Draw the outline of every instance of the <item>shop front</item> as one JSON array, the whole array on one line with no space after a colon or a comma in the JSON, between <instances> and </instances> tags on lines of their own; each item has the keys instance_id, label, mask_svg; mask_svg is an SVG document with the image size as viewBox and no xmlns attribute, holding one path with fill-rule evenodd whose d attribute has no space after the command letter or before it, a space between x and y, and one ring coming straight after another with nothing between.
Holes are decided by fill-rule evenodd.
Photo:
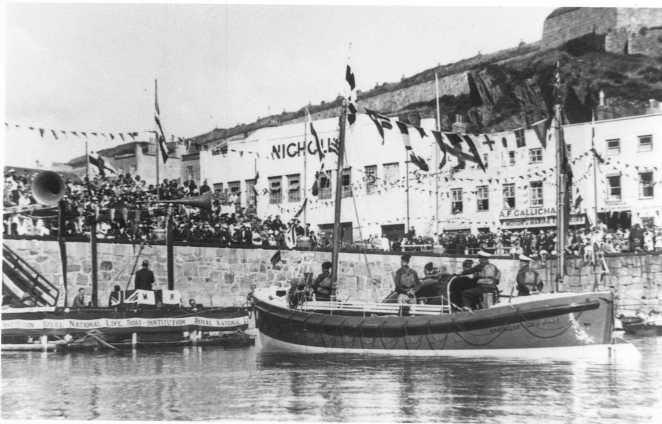
<instances>
[{"instance_id":1,"label":"shop front","mask_svg":"<svg viewBox=\"0 0 662 424\"><path fill-rule=\"evenodd\" d=\"M537 208L515 209L505 209L501 211L500 216L501 230L521 230L526 229L530 231L534 230L551 229L556 228L556 208L552 207L541 207ZM569 225L570 228L576 228L585 226L587 222L586 215L582 214L570 214Z\"/></svg>"}]
</instances>

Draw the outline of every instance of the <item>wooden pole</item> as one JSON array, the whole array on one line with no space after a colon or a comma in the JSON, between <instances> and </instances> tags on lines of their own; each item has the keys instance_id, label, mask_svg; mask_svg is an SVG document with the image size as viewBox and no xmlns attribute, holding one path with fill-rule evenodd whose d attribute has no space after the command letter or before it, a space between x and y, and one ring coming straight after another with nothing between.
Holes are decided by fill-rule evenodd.
<instances>
[{"instance_id":1,"label":"wooden pole","mask_svg":"<svg viewBox=\"0 0 662 424\"><path fill-rule=\"evenodd\" d=\"M439 233L439 187L439 176L438 172L435 172L435 211L433 215L434 217L435 223L434 227L437 234ZM438 77L435 71L435 87L436 109L436 130L440 132L440 113L439 92ZM434 169L437 169L439 161L440 148L437 143L433 143L434 147L435 156L435 162ZM439 240L434 240L435 245Z\"/></svg>"},{"instance_id":2,"label":"wooden pole","mask_svg":"<svg viewBox=\"0 0 662 424\"><path fill-rule=\"evenodd\" d=\"M561 127L562 117L560 104L555 104L555 123L556 157L557 187L557 238L558 242L557 257L557 277L555 283L555 292L559 292L559 284L563 282L565 271L565 242L566 236L565 231L566 227L565 223L566 193L566 177L563 163L565 154L562 150L566 148L562 138L562 131Z\"/></svg>"},{"instance_id":3,"label":"wooden pole","mask_svg":"<svg viewBox=\"0 0 662 424\"><path fill-rule=\"evenodd\" d=\"M168 290L174 290L174 255L173 242L172 219L172 210L173 206L169 204L168 209L166 216L166 244L167 266L167 274Z\"/></svg>"},{"instance_id":4,"label":"wooden pole","mask_svg":"<svg viewBox=\"0 0 662 424\"><path fill-rule=\"evenodd\" d=\"M159 163L159 137L160 135L158 131L155 131L155 149L156 171L156 184L155 184L157 191L157 199L160 200L160 191L159 184L160 186ZM157 78L154 81L155 93L154 91L155 97L155 105L157 104L158 98L158 91Z\"/></svg>"},{"instance_id":5,"label":"wooden pole","mask_svg":"<svg viewBox=\"0 0 662 424\"><path fill-rule=\"evenodd\" d=\"M67 257L65 237L65 222L64 201L60 200L58 203L58 234L57 239L58 243L62 269L62 273L64 293L64 302L63 304L66 308L68 305L68 292L67 269Z\"/></svg>"},{"instance_id":6,"label":"wooden pole","mask_svg":"<svg viewBox=\"0 0 662 424\"><path fill-rule=\"evenodd\" d=\"M308 134L307 130L308 122L307 117L304 121L304 158L303 177L302 182L303 180L303 191L304 197L303 201L306 206L303 211L303 215L304 229L307 222L307 206L306 202L307 198L307 158L308 142L307 138ZM307 116L309 116L307 109L306 111Z\"/></svg>"},{"instance_id":7,"label":"wooden pole","mask_svg":"<svg viewBox=\"0 0 662 424\"><path fill-rule=\"evenodd\" d=\"M342 176L344 152L345 135L347 116L347 100L343 99L339 125L339 133L337 161L337 169L335 193L334 229L333 234L332 266L331 277L333 288L332 286L331 300L335 300L336 291L336 287L338 279L338 265L341 242L341 212L342 190Z\"/></svg>"},{"instance_id":8,"label":"wooden pole","mask_svg":"<svg viewBox=\"0 0 662 424\"><path fill-rule=\"evenodd\" d=\"M408 233L410 228L410 201L409 178L409 162L408 157L405 161L406 184L405 190L406 196L406 228L405 233Z\"/></svg>"},{"instance_id":9,"label":"wooden pole","mask_svg":"<svg viewBox=\"0 0 662 424\"><path fill-rule=\"evenodd\" d=\"M595 114L593 111L592 115L591 136L591 145L594 150L593 159L593 219L594 217L593 224L596 227L598 223L598 205L597 198L598 194L597 181L597 171L598 163L596 155L595 144Z\"/></svg>"},{"instance_id":10,"label":"wooden pole","mask_svg":"<svg viewBox=\"0 0 662 424\"><path fill-rule=\"evenodd\" d=\"M90 219L90 242L91 260L92 300L92 306L98 306L98 262L97 241L97 237L96 233L97 229L98 205L95 205L95 212Z\"/></svg>"}]
</instances>

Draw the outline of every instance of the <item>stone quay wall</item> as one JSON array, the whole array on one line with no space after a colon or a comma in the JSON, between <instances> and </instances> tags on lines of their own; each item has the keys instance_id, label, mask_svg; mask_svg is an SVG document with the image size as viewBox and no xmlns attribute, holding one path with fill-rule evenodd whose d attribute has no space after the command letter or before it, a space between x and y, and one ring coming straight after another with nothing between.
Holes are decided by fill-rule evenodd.
<instances>
[{"instance_id":1,"label":"stone quay wall","mask_svg":"<svg viewBox=\"0 0 662 424\"><path fill-rule=\"evenodd\" d=\"M243 305L253 283L258 287L303 276L305 272L319 273L322 262L330 260L331 252L321 251L281 250L283 261L275 267L269 262L276 250L184 246L174 246L175 285L185 301L191 298L205 305L222 306ZM662 253L617 255L605 257L606 273L603 267L587 264L580 258L570 258L567 263L568 275L563 290L576 292L596 290L611 290L616 294L619 311L629 313L639 310L645 313L653 309L662 311ZM399 266L399 253L344 253L340 255L339 276L339 297L355 300L376 301L383 299L393 288L392 276ZM133 288L133 280L130 276L140 247L136 245L100 242L98 246L98 279L100 304L104 305L114 284L126 287ZM64 294L58 242L48 240L4 239L6 244L47 278L58 285ZM89 242L67 242L69 302L81 286L91 293L91 264ZM144 247L138 261L138 268L143 259L148 259L156 278L155 288L167 288L165 245L154 245ZM421 274L425 263L432 262L437 266L445 266L450 273L459 272L465 256L433 255L414 253L410 265ZM490 260L502 271L501 290L510 295L519 265L517 260L504 257L495 257ZM545 292L551 289L556 278L556 261L533 263L545 283ZM65 303L61 294L60 305Z\"/></svg>"}]
</instances>

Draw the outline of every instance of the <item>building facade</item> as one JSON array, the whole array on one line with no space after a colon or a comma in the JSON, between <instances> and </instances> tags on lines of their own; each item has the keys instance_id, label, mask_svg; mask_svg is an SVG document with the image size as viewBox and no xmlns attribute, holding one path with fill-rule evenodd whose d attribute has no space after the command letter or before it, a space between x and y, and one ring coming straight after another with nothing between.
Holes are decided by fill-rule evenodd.
<instances>
[{"instance_id":1,"label":"building facade","mask_svg":"<svg viewBox=\"0 0 662 424\"><path fill-rule=\"evenodd\" d=\"M410 133L411 142L430 167L430 172L423 172L407 161L402 136L397 130L384 131L384 141L367 115L360 114L356 123L348 129L346 159L342 179L343 188L342 219L346 238L360 239L382 234L397 236L412 227L420 234L433 235L442 231L463 231L553 228L556 222L556 139L548 137L545 148L532 129L489 134L479 138L478 150L486 167L485 172L470 161L459 171L457 159L449 155L443 169L437 170L443 156L432 138ZM338 119L327 119L314 122L326 157L320 162L313 139L309 134L305 143L303 123L260 129L242 138L228 142L225 149L211 147L200 152L200 176L217 190L234 193L243 206L256 205L259 217L279 215L286 221L300 212L298 217L320 231L328 231L333 221L333 197L336 181L336 155L330 151L338 136ZM662 179L662 113L578 124L564 125L564 132L573 174L570 199L572 210L570 224L578 226L594 222L596 216L612 227L636 224L662 225L662 189L656 186ZM311 189L323 164L323 173L330 178L321 180L317 196ZM434 129L434 120L422 120L422 128Z\"/></svg>"}]
</instances>

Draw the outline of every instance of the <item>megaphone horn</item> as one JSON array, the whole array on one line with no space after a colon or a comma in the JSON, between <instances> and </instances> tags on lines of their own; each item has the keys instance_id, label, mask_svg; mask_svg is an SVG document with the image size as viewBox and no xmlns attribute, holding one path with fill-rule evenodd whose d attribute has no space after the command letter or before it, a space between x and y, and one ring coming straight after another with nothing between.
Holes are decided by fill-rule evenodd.
<instances>
[{"instance_id":1,"label":"megaphone horn","mask_svg":"<svg viewBox=\"0 0 662 424\"><path fill-rule=\"evenodd\" d=\"M200 208L207 209L211 209L212 205L212 192L208 192L202 195L185 198L174 200L168 200L160 201L157 203L180 204L187 205Z\"/></svg>"},{"instance_id":2,"label":"megaphone horn","mask_svg":"<svg viewBox=\"0 0 662 424\"><path fill-rule=\"evenodd\" d=\"M42 171L34 176L32 183L32 194L39 204L40 203L46 205L55 205L64 195L66 186L62 177L57 173L53 171Z\"/></svg>"}]
</instances>

